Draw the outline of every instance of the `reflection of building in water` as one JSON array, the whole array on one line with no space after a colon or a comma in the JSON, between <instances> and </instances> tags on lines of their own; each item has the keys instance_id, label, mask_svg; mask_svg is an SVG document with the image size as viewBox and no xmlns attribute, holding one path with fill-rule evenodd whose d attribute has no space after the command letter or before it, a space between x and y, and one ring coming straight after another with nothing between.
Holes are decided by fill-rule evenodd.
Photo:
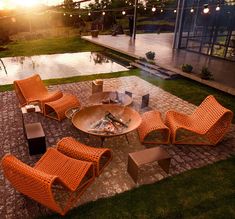
<instances>
[{"instance_id":1,"label":"reflection of building in water","mask_svg":"<svg viewBox=\"0 0 235 219\"><path fill-rule=\"evenodd\" d=\"M213 0L208 1L206 0L179 0L178 17L176 24L175 39L175 48L185 49L193 52L205 54L210 56L214 56L233 61L235 61L235 0L227 0L223 1Z\"/></svg>"}]
</instances>

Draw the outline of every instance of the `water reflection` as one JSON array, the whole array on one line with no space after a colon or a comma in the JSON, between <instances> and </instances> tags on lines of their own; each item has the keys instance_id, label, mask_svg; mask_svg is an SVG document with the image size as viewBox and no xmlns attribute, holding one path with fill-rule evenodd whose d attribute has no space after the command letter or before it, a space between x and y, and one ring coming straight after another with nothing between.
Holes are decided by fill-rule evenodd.
<instances>
[{"instance_id":1,"label":"water reflection","mask_svg":"<svg viewBox=\"0 0 235 219\"><path fill-rule=\"evenodd\" d=\"M108 57L101 53L93 52L83 52L81 53L68 53L62 54L46 55L26 57L22 56L18 57L2 58L8 72L8 75L6 75L3 68L0 63L0 84L7 84L11 83L15 80L24 78L29 76L34 73L39 73L43 79L56 78L68 77L80 75L86 75L124 71L129 70L121 65L113 61Z\"/></svg>"}]
</instances>

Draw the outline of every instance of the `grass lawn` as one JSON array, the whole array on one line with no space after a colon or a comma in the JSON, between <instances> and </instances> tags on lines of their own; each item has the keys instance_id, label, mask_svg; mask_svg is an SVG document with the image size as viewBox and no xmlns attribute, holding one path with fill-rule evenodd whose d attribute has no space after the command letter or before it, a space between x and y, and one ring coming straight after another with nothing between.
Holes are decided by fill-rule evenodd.
<instances>
[{"instance_id":1,"label":"grass lawn","mask_svg":"<svg viewBox=\"0 0 235 219\"><path fill-rule=\"evenodd\" d=\"M104 48L88 42L76 36L72 37L51 38L47 39L27 40L16 41L11 43L7 45L8 50L0 52L0 58L4 57L25 56L29 56L45 54L65 53L74 52L99 51L100 51L104 49Z\"/></svg>"},{"instance_id":2,"label":"grass lawn","mask_svg":"<svg viewBox=\"0 0 235 219\"><path fill-rule=\"evenodd\" d=\"M45 217L40 217L41 219L50 218L72 218L70 219L81 218L83 219L88 218L102 219L107 218L135 218L146 219L150 218L169 219L179 219L183 218L188 219L230 219L235 218L235 156L225 161L221 161L217 163L198 169L191 170L176 176L167 178L154 184L149 185L145 185L135 189L110 198L100 200L83 205L69 212L66 217L61 217L56 215Z\"/></svg>"}]
</instances>

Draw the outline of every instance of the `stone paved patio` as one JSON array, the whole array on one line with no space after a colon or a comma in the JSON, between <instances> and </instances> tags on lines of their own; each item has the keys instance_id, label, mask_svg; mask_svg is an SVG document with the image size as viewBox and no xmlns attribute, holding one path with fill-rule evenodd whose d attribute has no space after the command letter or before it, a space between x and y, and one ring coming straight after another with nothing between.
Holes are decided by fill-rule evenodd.
<instances>
[{"instance_id":1,"label":"stone paved patio","mask_svg":"<svg viewBox=\"0 0 235 219\"><path fill-rule=\"evenodd\" d=\"M127 167L127 154L131 152L140 150L145 148L139 141L137 132L128 133L129 145L124 136L106 139L104 146L112 149L114 156L112 162L88 189L79 201L77 205L104 197L112 196L134 188L142 184L151 183L158 181L168 176L165 172L160 169L156 163L148 165L141 170L139 183L136 185L126 171ZM27 143L23 134L23 129L20 109L18 107L18 102L14 92L5 92L0 94L0 126L1 130L0 135L1 144L0 159L7 153L11 153L27 164L33 165L41 156L29 156L28 152ZM172 176L191 169L201 167L217 161L228 158L231 154L235 154L235 125L233 125L230 131L225 137L223 141L215 147L201 146L185 146L162 145L172 156L172 160L169 175ZM166 111L172 109L189 114L195 109L195 106L185 101L164 91L137 77L134 76L104 80L104 90L132 91L134 100L133 107L143 113L139 110L141 96L146 93L150 93L150 107L144 110L155 109L161 111L164 115ZM0 219L11 219L31 218L52 213L51 211L33 201L16 191L4 177L0 168ZM60 139L65 136L72 136L84 143L96 146L100 146L100 139L95 137L88 138L85 134L77 130L72 125L68 119L60 122L50 119L44 117L40 114L28 114L26 121L40 121L45 131L47 144L48 147L53 145ZM59 89L63 91L69 92L79 97L83 106L87 105L87 99L91 93L91 82L81 82L54 86L49 89Z\"/></svg>"}]
</instances>

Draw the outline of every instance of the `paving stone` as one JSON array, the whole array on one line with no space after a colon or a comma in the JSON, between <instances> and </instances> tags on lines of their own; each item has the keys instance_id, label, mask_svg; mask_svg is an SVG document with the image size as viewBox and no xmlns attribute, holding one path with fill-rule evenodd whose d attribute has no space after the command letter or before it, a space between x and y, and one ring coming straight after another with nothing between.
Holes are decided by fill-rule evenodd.
<instances>
[{"instance_id":1,"label":"paving stone","mask_svg":"<svg viewBox=\"0 0 235 219\"><path fill-rule=\"evenodd\" d=\"M141 168L138 184L135 184L127 172L127 163L128 153L144 149L145 147L139 142L138 133L134 131L128 134L129 145L123 136L107 139L104 143L104 147L112 148L114 157L111 163L105 168L103 172L87 190L74 207L104 197L108 197L135 188L142 184L153 183L163 179L167 177L172 176L194 168L198 168L228 157L235 153L235 125L232 125L231 130L225 137L224 140L215 147L209 147L189 145L161 145L172 157L169 176L160 168L156 162ZM141 113L150 109L155 109L163 113L164 118L166 111L170 109L189 114L195 110L196 106L185 101L137 77L133 76L104 80L104 90L109 91L132 91L134 103L132 107ZM0 93L1 108L0 113L0 126L1 130L0 137L0 159L7 153L11 153L27 164L32 166L40 159L41 155L30 156L28 151L27 142L23 134L23 127L22 118L17 99L14 92L9 91ZM0 219L8 219L26 219L40 216L53 214L53 212L16 191L4 177L0 168L0 192L1 196L0 207ZM100 146L100 138L89 136L78 130L67 120L60 122L45 117L41 114L29 113L25 119L26 122L41 122L46 136L46 141L47 147L55 145L58 140L66 136L71 136L86 144L98 147ZM88 98L91 93L91 82L88 81L84 82L50 86L51 90L58 89L71 93L77 96L80 100L83 107L88 104ZM149 108L140 110L141 95L150 93L150 103Z\"/></svg>"}]
</instances>

